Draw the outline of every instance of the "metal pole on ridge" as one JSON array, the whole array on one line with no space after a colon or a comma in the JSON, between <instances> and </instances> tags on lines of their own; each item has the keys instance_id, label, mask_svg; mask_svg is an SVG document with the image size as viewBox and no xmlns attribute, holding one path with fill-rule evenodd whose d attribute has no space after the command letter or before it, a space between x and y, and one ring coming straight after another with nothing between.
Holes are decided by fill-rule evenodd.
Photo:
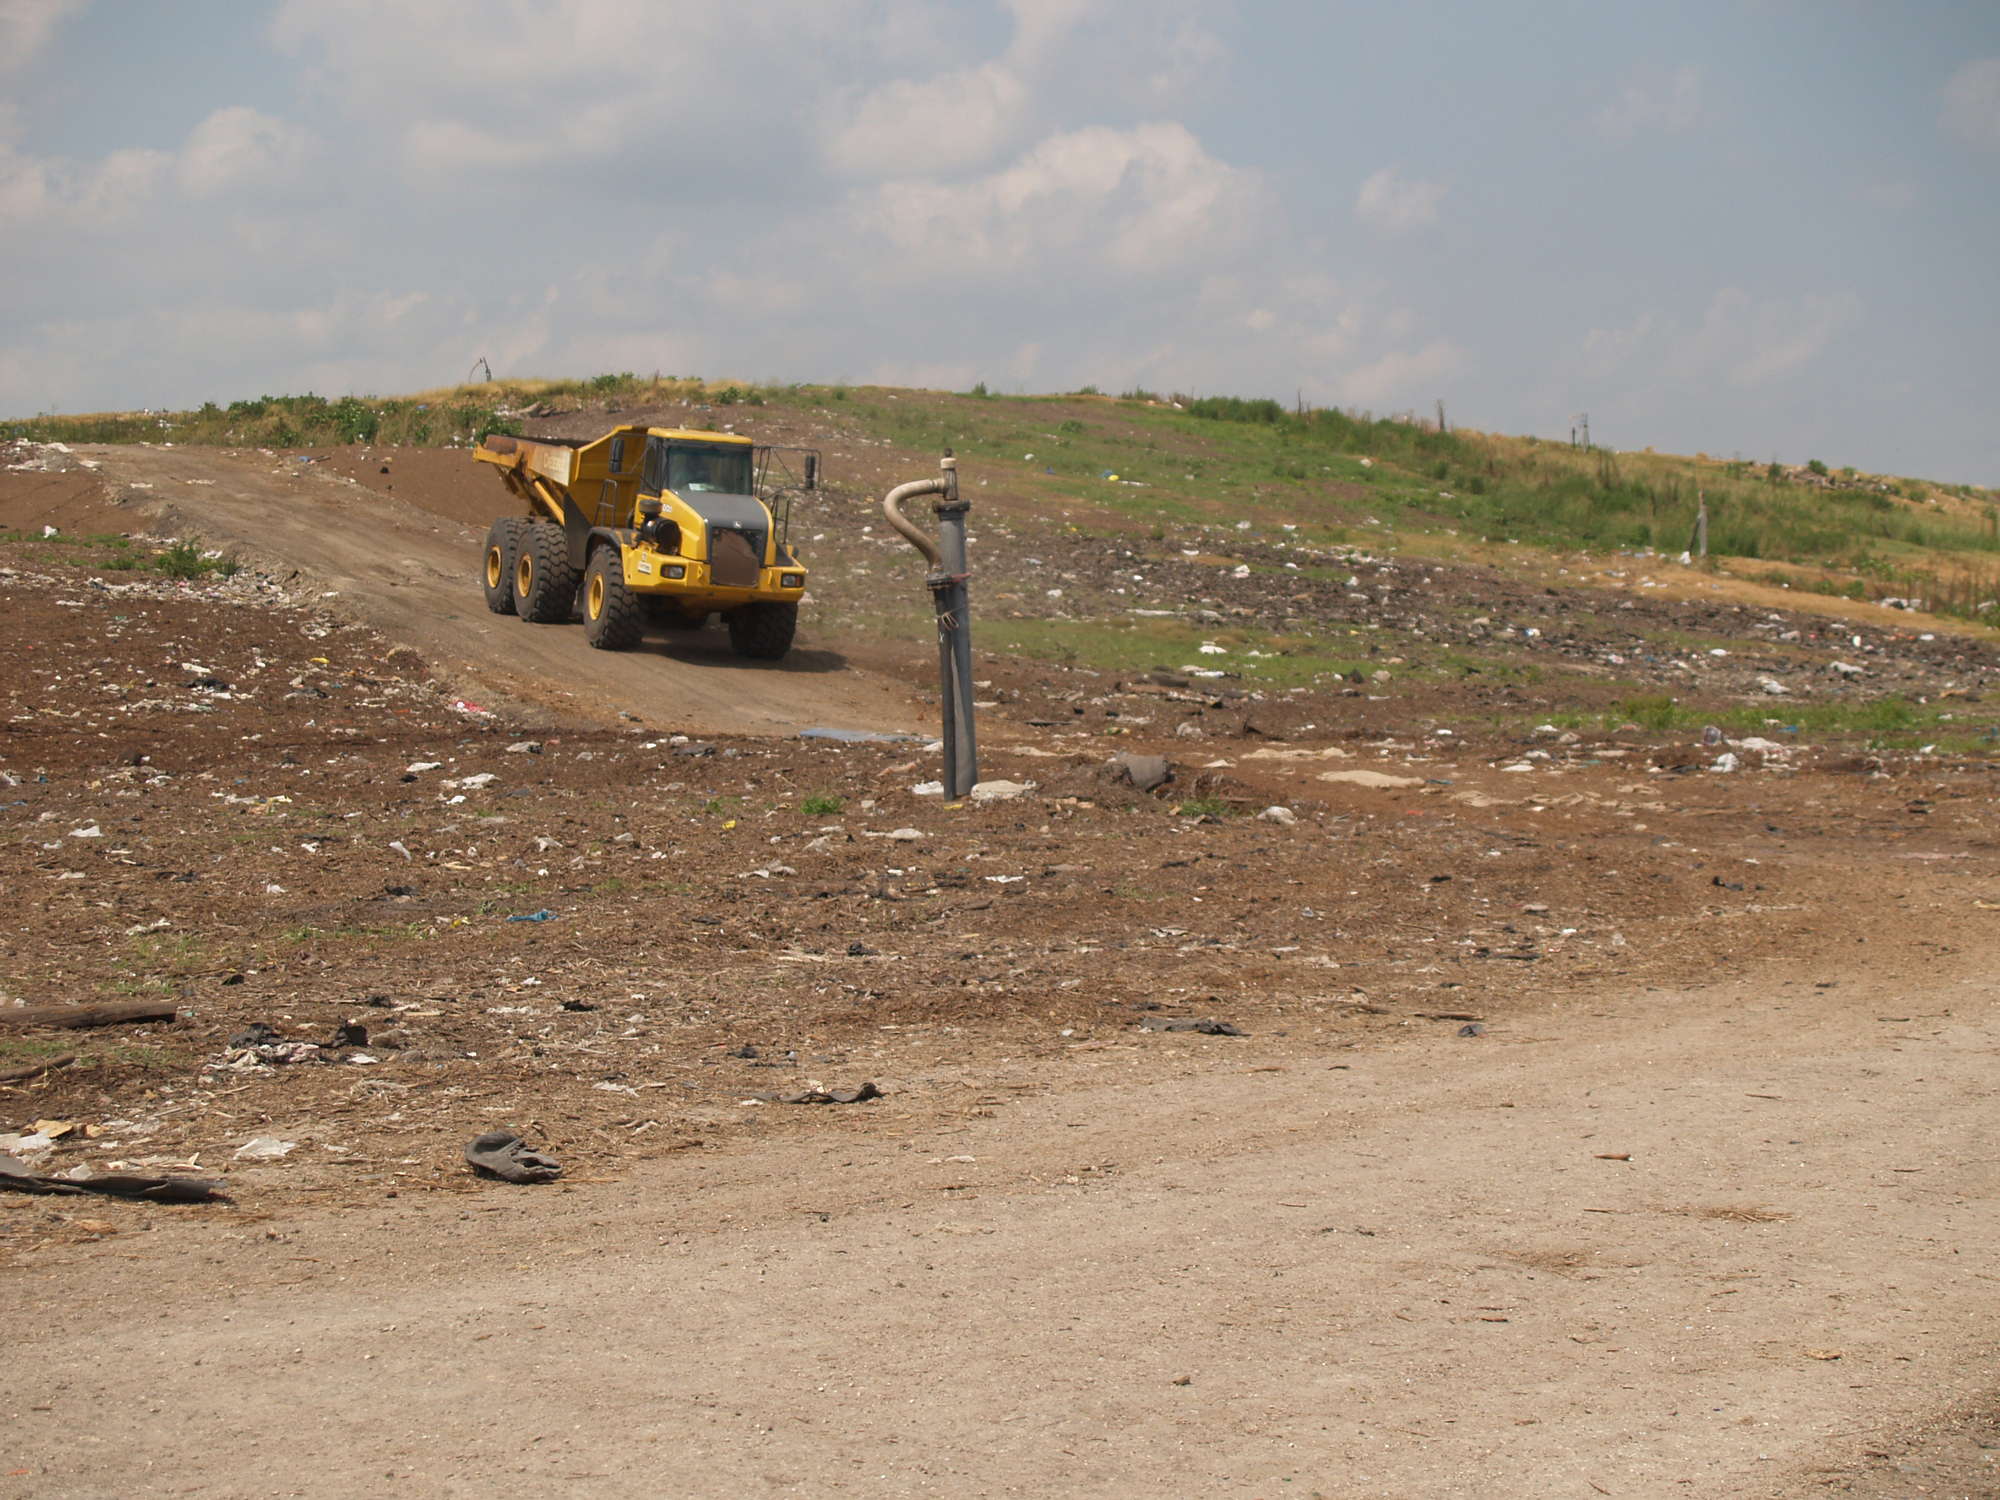
<instances>
[{"instance_id":1,"label":"metal pole on ridge","mask_svg":"<svg viewBox=\"0 0 2000 1500\"><path fill-rule=\"evenodd\" d=\"M960 496L954 456L946 449L939 478L913 482L896 487L884 498L883 511L890 523L924 556L930 568L925 581L932 592L938 627L942 723L943 781L946 798L955 801L969 794L978 781L969 621L969 571L965 522L972 503ZM902 503L925 493L941 496L933 508L939 519L939 539L935 543L902 514Z\"/></svg>"}]
</instances>

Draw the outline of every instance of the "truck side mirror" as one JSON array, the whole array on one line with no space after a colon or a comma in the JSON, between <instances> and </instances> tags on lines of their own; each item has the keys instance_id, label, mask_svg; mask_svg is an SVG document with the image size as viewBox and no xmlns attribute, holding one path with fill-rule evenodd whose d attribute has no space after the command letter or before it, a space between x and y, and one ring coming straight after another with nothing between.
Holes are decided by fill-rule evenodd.
<instances>
[{"instance_id":1,"label":"truck side mirror","mask_svg":"<svg viewBox=\"0 0 2000 1500\"><path fill-rule=\"evenodd\" d=\"M803 471L804 489L808 491L816 490L817 484L819 455L815 453L807 453L804 458Z\"/></svg>"}]
</instances>

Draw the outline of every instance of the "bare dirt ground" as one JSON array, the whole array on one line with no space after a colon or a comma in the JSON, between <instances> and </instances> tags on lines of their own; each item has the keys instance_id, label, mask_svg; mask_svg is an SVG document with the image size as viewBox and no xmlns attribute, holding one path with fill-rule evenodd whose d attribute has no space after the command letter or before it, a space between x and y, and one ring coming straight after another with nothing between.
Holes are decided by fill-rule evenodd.
<instances>
[{"instance_id":1,"label":"bare dirt ground","mask_svg":"<svg viewBox=\"0 0 2000 1500\"><path fill-rule=\"evenodd\" d=\"M1125 679L987 655L986 772L1037 786L1019 799L949 809L910 790L935 769L920 745L804 742L779 721L918 727L924 653L815 636L838 670L747 671L725 657L602 658L567 631L486 617L470 584L477 498L394 474L396 507L218 455L108 450L0 479L0 524L64 532L0 545L0 594L16 647L0 664L1 893L0 1069L76 1060L0 1089L0 1133L69 1125L34 1163L219 1175L230 1206L0 1196L0 1284L9 1326L3 1495L592 1494L1991 1495L1994 1464L1994 762L1822 742L1730 751L1617 734L1535 734L1488 711L1590 698L1601 653L1702 631L1735 644L1648 665L1740 693L1780 667L1806 693L1850 632L1648 599L1622 620L1508 596L1578 627L1532 637L1543 680L1256 695L1224 682ZM1869 630L1871 675L1976 704L1993 652L1982 640ZM195 527L256 564L229 580L167 583L67 535ZM79 1032L5 1027L7 1005L165 994L181 1002L172 1024ZM458 1153L473 1133L507 1125L566 1163L562 1182L530 1189L474 1180ZM1285 604L1420 631L1473 628L1394 579ZM1104 764L1117 748L1167 753L1176 781L1148 797ZM316 1046L275 1062L231 1040L252 1021ZM779 1101L867 1079L884 1097L850 1106ZM827 612L864 606L868 576L829 582ZM195 495L153 521L137 505L176 480ZM1444 598L1505 583L1469 574L1422 585ZM1212 1018L1246 1034L1148 1029Z\"/></svg>"},{"instance_id":2,"label":"bare dirt ground","mask_svg":"<svg viewBox=\"0 0 2000 1500\"><path fill-rule=\"evenodd\" d=\"M578 650L576 632L543 630L488 613L466 558L478 556L492 516L513 507L503 488L460 451L396 454L396 462L431 482L418 485L434 505L411 504L379 470L396 467L341 454L341 464L258 452L107 446L80 455L131 527L191 536L262 566L296 593L310 595L442 664L485 706L591 723L626 715L720 732L764 732L822 724L881 730L910 730L916 718L908 695L857 669L807 627L794 651L781 663L749 664L732 657L722 630L650 638L639 650L649 669ZM777 680L768 686L744 686L760 672Z\"/></svg>"}]
</instances>

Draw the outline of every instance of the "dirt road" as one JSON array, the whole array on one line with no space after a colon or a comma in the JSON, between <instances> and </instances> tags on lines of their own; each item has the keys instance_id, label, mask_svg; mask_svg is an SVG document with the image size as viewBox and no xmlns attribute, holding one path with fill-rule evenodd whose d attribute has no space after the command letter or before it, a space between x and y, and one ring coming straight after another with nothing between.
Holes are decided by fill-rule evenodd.
<instances>
[{"instance_id":1,"label":"dirt road","mask_svg":"<svg viewBox=\"0 0 2000 1500\"><path fill-rule=\"evenodd\" d=\"M1971 960L1910 989L1851 972L1833 990L1756 984L1551 1009L1474 1039L1432 1037L1345 1057L1269 1053L1253 1038L1083 1051L1059 1063L962 1069L992 1117L898 1127L884 1105L831 1112L805 1137L679 1156L610 1181L354 1204L222 1229L186 1220L22 1271L10 1354L9 1455L33 1473L20 1495L247 1494L729 1494L1770 1495L1815 1472L1849 1473L1897 1417L1975 1396L1995 1340L1992 1096L1996 989ZM85 1252L119 1274L75 1294Z\"/></svg>"},{"instance_id":2,"label":"dirt road","mask_svg":"<svg viewBox=\"0 0 2000 1500\"><path fill-rule=\"evenodd\" d=\"M1995 758L1796 737L1716 771L1724 748L1650 744L1636 726L1559 737L1494 714L1476 681L1412 702L1329 687L1251 701L992 657L986 745L1028 796L950 810L913 791L927 764L906 746L804 743L772 723L716 746L669 744L711 682L801 684L821 721L897 725L898 691L864 675L663 659L659 700L620 697L576 635L487 616L465 574L479 534L444 514L216 455L88 455L120 501L170 504L191 531L283 565L276 577L174 584L78 540L0 542L0 593L17 649L0 660L1 1004L173 995L172 1025L39 1034L0 1023L0 1062L76 1061L0 1084L0 1134L39 1135L38 1167L218 1173L233 1207L0 1196L0 1311L8 1329L0 1498L164 1495L1217 1494L1308 1496L1988 1495L1994 1375ZM459 1149L495 1124L523 1129L569 1165L561 1184L521 1189L474 1181ZM298 1043L365 1021L374 1041L262 1067L228 1040L255 1021ZM1108 771L1114 745L1172 755L1178 780L1152 798ZM479 676L514 688L497 723L457 713L435 679ZM868 1077L887 1097L843 1108L746 1100ZM19 527L48 472L7 473L0 494ZM288 578L330 534L335 557L306 591ZM1214 1015L1248 1036L1141 1030ZM648 726L569 727L624 707Z\"/></svg>"},{"instance_id":3,"label":"dirt road","mask_svg":"<svg viewBox=\"0 0 2000 1500\"><path fill-rule=\"evenodd\" d=\"M99 446L76 452L96 467L113 498L159 517L166 526L285 572L296 568L320 585L331 606L412 647L509 703L567 720L609 721L622 714L712 733L784 733L818 725L886 731L917 730L920 716L908 693L851 665L835 645L815 635L808 611L796 649L781 663L749 663L733 657L720 627L672 639L651 636L633 653L592 652L578 627L537 627L486 611L476 575L485 529L309 465L255 453L232 455L218 450ZM494 514L507 505L505 491L487 475L488 480ZM471 470L469 455L425 454L433 466L446 459Z\"/></svg>"}]
</instances>

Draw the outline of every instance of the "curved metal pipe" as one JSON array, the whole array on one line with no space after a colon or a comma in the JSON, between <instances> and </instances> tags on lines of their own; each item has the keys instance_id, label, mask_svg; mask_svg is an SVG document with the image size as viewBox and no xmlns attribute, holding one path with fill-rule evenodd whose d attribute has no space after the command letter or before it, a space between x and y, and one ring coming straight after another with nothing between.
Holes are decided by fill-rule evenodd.
<instances>
[{"instance_id":1,"label":"curved metal pipe","mask_svg":"<svg viewBox=\"0 0 2000 1500\"><path fill-rule=\"evenodd\" d=\"M948 481L940 478L909 482L892 489L883 501L883 511L892 526L920 551L934 572L941 568L941 554L937 545L900 511L903 502L921 495L948 493Z\"/></svg>"}]
</instances>

